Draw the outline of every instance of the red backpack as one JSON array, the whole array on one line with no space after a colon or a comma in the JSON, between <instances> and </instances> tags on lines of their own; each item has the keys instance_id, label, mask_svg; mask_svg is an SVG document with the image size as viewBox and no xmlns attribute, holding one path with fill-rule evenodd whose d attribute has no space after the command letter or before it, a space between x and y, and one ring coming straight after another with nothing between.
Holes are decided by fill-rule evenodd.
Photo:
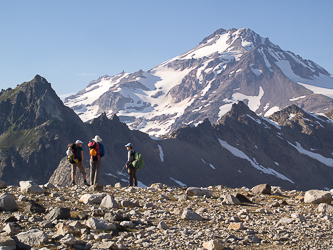
<instances>
[{"instance_id":1,"label":"red backpack","mask_svg":"<svg viewBox=\"0 0 333 250\"><path fill-rule=\"evenodd\" d=\"M101 157L98 143L97 143L93 141L94 142L90 142L89 141L88 146L90 150L89 150L90 159L93 161L97 161L101 159ZM90 149L92 149L96 150L96 154L95 156L91 155L90 151L92 150Z\"/></svg>"}]
</instances>

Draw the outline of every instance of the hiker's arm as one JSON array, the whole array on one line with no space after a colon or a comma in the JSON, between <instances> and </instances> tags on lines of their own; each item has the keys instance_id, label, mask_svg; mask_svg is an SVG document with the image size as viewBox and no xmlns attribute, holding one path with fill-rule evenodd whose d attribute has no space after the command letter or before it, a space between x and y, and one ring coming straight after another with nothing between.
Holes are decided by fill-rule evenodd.
<instances>
[{"instance_id":1,"label":"hiker's arm","mask_svg":"<svg viewBox=\"0 0 333 250\"><path fill-rule=\"evenodd\" d=\"M84 157L83 150L81 152L81 162L83 162Z\"/></svg>"}]
</instances>

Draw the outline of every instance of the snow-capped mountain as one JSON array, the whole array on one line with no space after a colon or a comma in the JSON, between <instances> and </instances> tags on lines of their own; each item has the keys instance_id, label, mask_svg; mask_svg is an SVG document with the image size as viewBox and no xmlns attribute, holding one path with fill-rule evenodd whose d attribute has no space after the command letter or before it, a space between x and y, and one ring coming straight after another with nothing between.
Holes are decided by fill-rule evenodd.
<instances>
[{"instance_id":1,"label":"snow-capped mountain","mask_svg":"<svg viewBox=\"0 0 333 250\"><path fill-rule=\"evenodd\" d=\"M333 77L324 69L312 61L305 60L289 51L284 51L278 46L249 29L242 29L218 30L206 38L196 47L183 54L161 64L146 72L141 70L132 74L124 72L114 76L104 76L92 82L84 89L78 93L65 99L65 105L72 108L80 117L84 121L89 121L97 117L104 112L109 116L115 114L132 129L136 129L155 136L160 136L170 133L175 129L185 125L197 125L207 118L213 123L229 111L233 103L244 101L251 110L262 116L268 116L290 105L295 104L307 111L318 113L325 113L333 110Z\"/></svg>"}]
</instances>

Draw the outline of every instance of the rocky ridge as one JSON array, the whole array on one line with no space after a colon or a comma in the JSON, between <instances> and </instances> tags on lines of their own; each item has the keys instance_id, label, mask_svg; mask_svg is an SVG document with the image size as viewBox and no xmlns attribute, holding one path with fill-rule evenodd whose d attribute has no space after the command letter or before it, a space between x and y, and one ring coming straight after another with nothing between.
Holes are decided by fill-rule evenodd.
<instances>
[{"instance_id":1,"label":"rocky ridge","mask_svg":"<svg viewBox=\"0 0 333 250\"><path fill-rule=\"evenodd\" d=\"M192 187L172 188L158 182L146 188L130 187L121 187L120 183L106 186L97 185L89 187L81 186L69 187L56 187L49 183L42 186L29 182L20 182L20 187L7 185L1 181L0 210L4 212L0 213L0 249L7 249L173 249L194 249L198 250L211 249L330 249L333 242L331 236L333 218L332 191L310 190L306 192L284 190L280 187L264 184L255 186L251 189L245 187L232 189L220 185L203 188Z\"/></svg>"}]
</instances>

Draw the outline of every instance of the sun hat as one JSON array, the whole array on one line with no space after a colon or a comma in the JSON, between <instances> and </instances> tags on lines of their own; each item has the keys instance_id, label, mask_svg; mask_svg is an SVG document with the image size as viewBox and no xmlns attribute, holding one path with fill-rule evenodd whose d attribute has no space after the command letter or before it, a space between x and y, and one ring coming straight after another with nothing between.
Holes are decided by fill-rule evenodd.
<instances>
[{"instance_id":1,"label":"sun hat","mask_svg":"<svg viewBox=\"0 0 333 250\"><path fill-rule=\"evenodd\" d=\"M83 144L84 143L80 140L78 140L74 143L77 144L81 144L79 143Z\"/></svg>"},{"instance_id":2,"label":"sun hat","mask_svg":"<svg viewBox=\"0 0 333 250\"><path fill-rule=\"evenodd\" d=\"M132 148L132 143L129 143L124 146L126 147L131 146Z\"/></svg>"},{"instance_id":3,"label":"sun hat","mask_svg":"<svg viewBox=\"0 0 333 250\"><path fill-rule=\"evenodd\" d=\"M100 136L96 135L92 140L96 142L102 142L102 138L101 140Z\"/></svg>"}]
</instances>

